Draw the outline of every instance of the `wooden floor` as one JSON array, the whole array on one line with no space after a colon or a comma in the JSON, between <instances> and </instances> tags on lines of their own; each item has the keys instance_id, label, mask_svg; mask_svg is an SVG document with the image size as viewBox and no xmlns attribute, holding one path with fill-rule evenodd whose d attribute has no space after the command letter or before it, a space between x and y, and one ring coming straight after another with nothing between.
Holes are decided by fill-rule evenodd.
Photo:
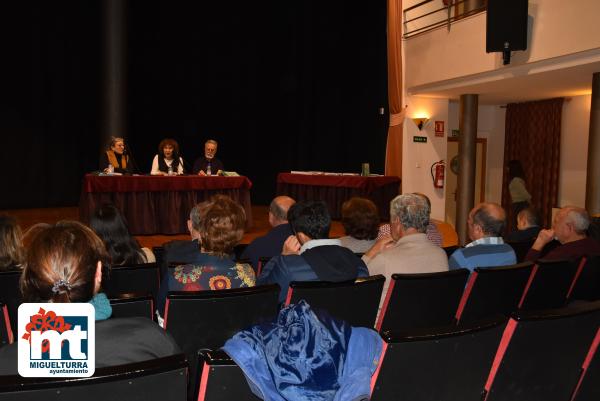
<instances>
[{"instance_id":1,"label":"wooden floor","mask_svg":"<svg viewBox=\"0 0 600 401\"><path fill-rule=\"evenodd\" d=\"M38 223L44 223L53 224L61 220L79 220L79 211L78 207L64 207L58 208L21 209L3 210L0 213L14 216L17 220L23 231L27 230L31 226ZM268 206L253 205L252 210L254 223L254 227L245 233L241 243L246 244L250 242L255 238L266 234L271 227L268 222ZM141 245L145 247L159 246L168 241L179 239L188 239L189 235L154 235L152 236L136 236ZM344 231L340 222L334 221L331 226L330 236L334 238L344 235Z\"/></svg>"}]
</instances>

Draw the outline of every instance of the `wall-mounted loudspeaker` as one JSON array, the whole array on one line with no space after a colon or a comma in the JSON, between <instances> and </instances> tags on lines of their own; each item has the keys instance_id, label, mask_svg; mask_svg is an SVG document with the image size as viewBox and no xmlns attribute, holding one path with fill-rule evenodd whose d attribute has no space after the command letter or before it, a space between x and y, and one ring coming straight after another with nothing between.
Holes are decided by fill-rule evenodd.
<instances>
[{"instance_id":1,"label":"wall-mounted loudspeaker","mask_svg":"<svg viewBox=\"0 0 600 401\"><path fill-rule=\"evenodd\" d=\"M510 52L517 50L527 50L527 44L528 0L488 0L487 11L486 46L486 52L502 52L503 56L504 64L510 64Z\"/></svg>"}]
</instances>

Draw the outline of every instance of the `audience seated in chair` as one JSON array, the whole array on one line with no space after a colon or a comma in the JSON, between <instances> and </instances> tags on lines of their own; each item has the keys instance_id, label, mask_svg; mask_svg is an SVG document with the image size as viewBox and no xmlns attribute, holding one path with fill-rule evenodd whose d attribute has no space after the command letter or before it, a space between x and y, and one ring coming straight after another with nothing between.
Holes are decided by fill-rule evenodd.
<instances>
[{"instance_id":1,"label":"audience seated in chair","mask_svg":"<svg viewBox=\"0 0 600 401\"><path fill-rule=\"evenodd\" d=\"M281 254L281 250L286 239L293 234L290 227L287 216L289 208L295 203L295 200L287 196L278 196L272 200L269 208L268 219L272 229L264 236L254 239L245 249L241 256L241 259L249 259L255 269L258 268L259 257L272 257Z\"/></svg>"},{"instance_id":2,"label":"audience seated in chair","mask_svg":"<svg viewBox=\"0 0 600 401\"><path fill-rule=\"evenodd\" d=\"M447 224L442 222L433 220L430 217L425 233L427 237L434 245L442 247L448 245L444 245L444 239L441 233L438 228L437 224ZM377 238L378 239L385 237L390 235L390 224L384 224L379 228L379 232ZM430 200L426 195L421 193L416 192L412 194L422 197L426 202L431 214L431 204Z\"/></svg>"},{"instance_id":3,"label":"audience seated in chair","mask_svg":"<svg viewBox=\"0 0 600 401\"><path fill-rule=\"evenodd\" d=\"M108 299L100 291L102 280L102 269L108 266L109 257L101 240L92 230L77 222L71 221L62 221L53 226L44 225L33 231L35 236L30 239L21 285L25 302L50 302L57 303L88 302L94 305L96 312L96 368L111 366L163 357L179 353L179 348L170 335L149 319L137 318L109 319L112 311ZM0 375L12 375L17 373L17 358L18 340L13 344L0 348Z\"/></svg>"},{"instance_id":4,"label":"audience seated in chair","mask_svg":"<svg viewBox=\"0 0 600 401\"><path fill-rule=\"evenodd\" d=\"M449 259L449 265L451 269L466 268L472 271L477 267L507 266L516 264L516 256L514 251L509 245L504 243L501 234L506 224L506 215L504 209L499 205L495 203L481 203L470 211L467 222L468 228L468 234L472 242L454 252Z\"/></svg>"},{"instance_id":5,"label":"audience seated in chair","mask_svg":"<svg viewBox=\"0 0 600 401\"><path fill-rule=\"evenodd\" d=\"M566 206L556 213L553 222L552 229L544 229L540 231L536 240L526 256L526 260L533 261L543 256L544 259L552 260L565 259L577 259L587 255L600 255L600 242L587 236L587 231L590 224L590 217L585 209L574 206ZM542 255L545 246L555 238L562 244L546 254Z\"/></svg>"},{"instance_id":6,"label":"audience seated in chair","mask_svg":"<svg viewBox=\"0 0 600 401\"><path fill-rule=\"evenodd\" d=\"M349 280L370 275L363 261L350 250L341 246L339 239L328 239L331 222L331 218L325 203L321 201L307 201L294 204L288 212L288 219L295 234L289 237L284 244L281 256L274 257L265 266L257 281L257 285L270 284L274 283L279 284L281 291L279 301L284 302L291 281L324 281L337 282Z\"/></svg>"},{"instance_id":7,"label":"audience seated in chair","mask_svg":"<svg viewBox=\"0 0 600 401\"><path fill-rule=\"evenodd\" d=\"M537 236L541 229L540 225L541 219L539 213L531 207L521 210L518 214L516 219L517 223L516 230L512 232L506 237L506 241L511 242L520 242L533 241Z\"/></svg>"},{"instance_id":8,"label":"audience seated in chair","mask_svg":"<svg viewBox=\"0 0 600 401\"><path fill-rule=\"evenodd\" d=\"M425 233L429 224L430 210L429 203L422 196L415 194L403 194L393 199L390 205L390 217L391 237L385 237L378 240L373 247L366 252L363 257L372 275L381 274L387 277L382 296L382 302L385 297L392 274L397 273L427 273L448 271L448 257L442 248L433 244L427 237Z\"/></svg>"},{"instance_id":9,"label":"audience seated in chair","mask_svg":"<svg viewBox=\"0 0 600 401\"><path fill-rule=\"evenodd\" d=\"M201 251L195 254L194 260L187 264L181 265L168 270L167 277L161 284L158 303L159 311L162 315L165 301L168 291L194 291L227 289L254 286L255 282L255 275L251 265L236 263L232 256L235 245L240 241L243 235L246 219L244 209L229 197L222 195L214 196L210 201L199 204L197 212L200 217L200 225L198 231Z\"/></svg>"},{"instance_id":10,"label":"audience seated in chair","mask_svg":"<svg viewBox=\"0 0 600 401\"><path fill-rule=\"evenodd\" d=\"M355 197L343 203L341 212L342 214L342 222L346 235L340 238L341 245L353 251L351 252L362 254L373 246L377 237L380 220L377 207L370 199Z\"/></svg>"}]
</instances>

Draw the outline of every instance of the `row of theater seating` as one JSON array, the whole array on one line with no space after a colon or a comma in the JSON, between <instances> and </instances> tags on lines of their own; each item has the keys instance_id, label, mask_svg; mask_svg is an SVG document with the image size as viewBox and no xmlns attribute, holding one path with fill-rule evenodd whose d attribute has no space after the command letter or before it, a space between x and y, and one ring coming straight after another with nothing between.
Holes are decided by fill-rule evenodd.
<instances>
[{"instance_id":1,"label":"row of theater seating","mask_svg":"<svg viewBox=\"0 0 600 401\"><path fill-rule=\"evenodd\" d=\"M386 334L383 353L371 382L371 400L506 401L597 401L600 397L600 354L598 347L600 340L600 302L585 302L576 307L532 312L519 312L510 318L496 317L460 326L449 326ZM182 355L117 367L98 369L93 378L72 380L25 379L12 377L0 377L0 400L22 400L59 399L63 401L78 400L174 400L223 401L227 400L252 401L257 399L250 391L240 368L222 351L199 351L198 369L195 373L186 371L188 364ZM188 374L199 379L195 390L186 390Z\"/></svg>"}]
</instances>

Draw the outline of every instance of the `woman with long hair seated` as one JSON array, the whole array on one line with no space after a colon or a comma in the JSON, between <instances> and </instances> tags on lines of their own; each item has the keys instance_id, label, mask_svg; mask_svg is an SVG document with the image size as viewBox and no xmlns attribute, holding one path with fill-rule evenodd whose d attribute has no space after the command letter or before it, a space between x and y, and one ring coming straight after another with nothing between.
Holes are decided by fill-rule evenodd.
<instances>
[{"instance_id":1,"label":"woman with long hair seated","mask_svg":"<svg viewBox=\"0 0 600 401\"><path fill-rule=\"evenodd\" d=\"M109 257L101 240L91 229L78 222L72 221L62 221L54 225L37 225L26 234L28 246L25 264L20 284L24 302L57 303L90 303L95 306L96 358L96 367L113 366L163 357L179 353L179 348L170 336L149 318L123 318L109 319L112 311L109 301L100 290L102 282L102 271L109 268ZM0 348L0 375L17 375L17 358L18 342L23 339L18 339L14 343Z\"/></svg>"},{"instance_id":2,"label":"woman with long hair seated","mask_svg":"<svg viewBox=\"0 0 600 401\"><path fill-rule=\"evenodd\" d=\"M111 258L112 265L116 266L121 265L125 265L149 263L154 263L156 260L155 256L150 249L141 247L135 238L131 236L124 218L118 208L111 204L104 204L97 209L91 217L90 222L90 226L98 236L102 239Z\"/></svg>"},{"instance_id":3,"label":"woman with long hair seated","mask_svg":"<svg viewBox=\"0 0 600 401\"><path fill-rule=\"evenodd\" d=\"M0 271L21 270L24 259L24 253L22 241L22 232L14 217L5 215L1 215L0 218Z\"/></svg>"},{"instance_id":4,"label":"woman with long hair seated","mask_svg":"<svg viewBox=\"0 0 600 401\"><path fill-rule=\"evenodd\" d=\"M167 280L163 280L158 298L158 310L162 315L168 291L189 291L216 290L255 286L255 272L248 263L237 263L234 259L234 248L243 237L246 218L244 210L241 205L224 195L216 195L209 201L201 203L199 208L200 222L200 248L193 261L170 269L167 275Z\"/></svg>"},{"instance_id":5,"label":"woman with long hair seated","mask_svg":"<svg viewBox=\"0 0 600 401\"><path fill-rule=\"evenodd\" d=\"M158 154L154 157L151 170L151 175L184 175L183 160L180 156L178 143L174 139L166 138L159 143L158 150Z\"/></svg>"}]
</instances>

